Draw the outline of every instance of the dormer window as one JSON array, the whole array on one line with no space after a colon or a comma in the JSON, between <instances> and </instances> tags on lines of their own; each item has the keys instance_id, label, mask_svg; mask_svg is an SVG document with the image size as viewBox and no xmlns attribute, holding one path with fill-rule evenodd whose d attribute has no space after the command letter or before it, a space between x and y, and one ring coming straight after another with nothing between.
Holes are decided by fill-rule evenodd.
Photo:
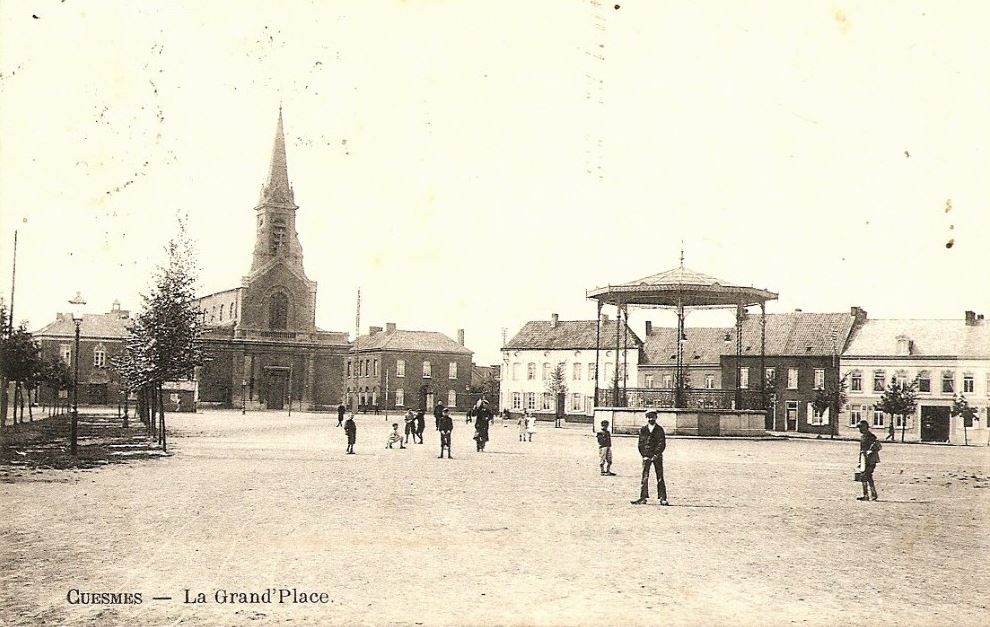
<instances>
[{"instance_id":1,"label":"dormer window","mask_svg":"<svg viewBox=\"0 0 990 627\"><path fill-rule=\"evenodd\" d=\"M910 355L911 353L912 343L910 339L905 336L897 336L897 355Z\"/></svg>"}]
</instances>

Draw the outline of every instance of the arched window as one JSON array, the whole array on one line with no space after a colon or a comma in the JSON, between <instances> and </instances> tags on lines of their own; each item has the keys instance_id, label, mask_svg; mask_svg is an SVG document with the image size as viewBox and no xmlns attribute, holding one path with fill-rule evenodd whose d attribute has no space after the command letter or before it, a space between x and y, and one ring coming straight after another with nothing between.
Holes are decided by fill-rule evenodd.
<instances>
[{"instance_id":1,"label":"arched window","mask_svg":"<svg viewBox=\"0 0 990 627\"><path fill-rule=\"evenodd\" d=\"M235 303L231 301L229 308L229 316L232 320L236 318Z\"/></svg>"},{"instance_id":2,"label":"arched window","mask_svg":"<svg viewBox=\"0 0 990 627\"><path fill-rule=\"evenodd\" d=\"M278 329L283 330L287 329L288 305L288 297L283 293L279 292L271 295L269 325L271 329Z\"/></svg>"},{"instance_id":3,"label":"arched window","mask_svg":"<svg viewBox=\"0 0 990 627\"><path fill-rule=\"evenodd\" d=\"M221 303L219 310L219 321L223 321L224 317L224 311L225 305Z\"/></svg>"}]
</instances>

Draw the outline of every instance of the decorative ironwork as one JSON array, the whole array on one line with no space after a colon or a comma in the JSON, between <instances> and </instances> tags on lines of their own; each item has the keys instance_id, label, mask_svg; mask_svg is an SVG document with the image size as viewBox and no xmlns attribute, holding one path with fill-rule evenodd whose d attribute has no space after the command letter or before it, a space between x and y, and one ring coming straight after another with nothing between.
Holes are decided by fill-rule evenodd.
<instances>
[{"instance_id":1,"label":"decorative ironwork","mask_svg":"<svg viewBox=\"0 0 990 627\"><path fill-rule=\"evenodd\" d=\"M673 408L679 406L684 409L730 410L735 409L761 411L765 409L761 390L691 389L678 390L674 388L627 388L624 395L620 392L617 398L612 389L603 389L599 391L599 406L608 407L647 408ZM679 395L681 403L677 403Z\"/></svg>"}]
</instances>

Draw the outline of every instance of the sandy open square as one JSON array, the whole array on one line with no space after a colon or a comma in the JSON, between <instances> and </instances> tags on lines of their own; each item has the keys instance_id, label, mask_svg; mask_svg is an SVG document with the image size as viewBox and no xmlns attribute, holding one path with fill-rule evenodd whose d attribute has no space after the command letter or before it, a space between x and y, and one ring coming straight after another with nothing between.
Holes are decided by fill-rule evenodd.
<instances>
[{"instance_id":1,"label":"sandy open square","mask_svg":"<svg viewBox=\"0 0 990 627\"><path fill-rule=\"evenodd\" d=\"M615 438L615 478L599 476L596 443L589 427L556 429L542 423L532 443L519 443L516 425L494 424L488 453L475 453L463 418L455 421L454 460L437 460L439 438L428 417L426 443L403 450L383 450L388 421L380 416L358 416L358 455L347 456L335 415L210 412L171 418L171 457L80 471L42 471L0 485L5 514L0 530L2 616L4 624L426 624L572 625L577 624L802 624L977 625L988 620L990 488L990 447L886 445L877 474L881 502L858 503L859 485L851 480L858 449L856 442L669 439L665 463L671 507L629 505L638 494L640 467L634 438ZM270 587L329 593L328 604L216 604L215 591L263 591ZM66 596L69 590L142 593L141 605L71 605ZM208 603L183 604L186 589L205 593Z\"/></svg>"}]
</instances>

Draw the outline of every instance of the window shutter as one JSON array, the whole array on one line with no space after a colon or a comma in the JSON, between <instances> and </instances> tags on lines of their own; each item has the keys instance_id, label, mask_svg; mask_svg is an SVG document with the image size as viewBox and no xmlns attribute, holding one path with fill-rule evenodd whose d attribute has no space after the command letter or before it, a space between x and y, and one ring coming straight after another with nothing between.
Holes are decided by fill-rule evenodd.
<instances>
[{"instance_id":1,"label":"window shutter","mask_svg":"<svg viewBox=\"0 0 990 627\"><path fill-rule=\"evenodd\" d=\"M830 424L830 415L829 417L830 408L826 408L824 412L823 413L822 420L822 424L826 425Z\"/></svg>"},{"instance_id":2,"label":"window shutter","mask_svg":"<svg viewBox=\"0 0 990 627\"><path fill-rule=\"evenodd\" d=\"M812 403L808 403L807 406L806 421L809 425L813 424L814 414L814 409Z\"/></svg>"}]
</instances>

